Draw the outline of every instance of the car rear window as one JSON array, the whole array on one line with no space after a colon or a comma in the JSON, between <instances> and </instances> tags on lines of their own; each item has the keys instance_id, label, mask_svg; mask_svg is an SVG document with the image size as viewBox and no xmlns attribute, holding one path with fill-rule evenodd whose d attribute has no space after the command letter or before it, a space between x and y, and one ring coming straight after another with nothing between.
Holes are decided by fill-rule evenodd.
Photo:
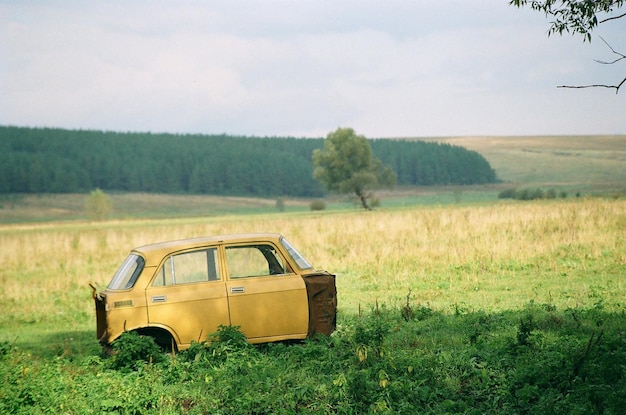
<instances>
[{"instance_id":1,"label":"car rear window","mask_svg":"<svg viewBox=\"0 0 626 415\"><path fill-rule=\"evenodd\" d=\"M113 290L125 290L133 287L139 275L143 269L145 261L141 256L134 254L130 254L122 264L117 271L108 286L108 289Z\"/></svg>"}]
</instances>

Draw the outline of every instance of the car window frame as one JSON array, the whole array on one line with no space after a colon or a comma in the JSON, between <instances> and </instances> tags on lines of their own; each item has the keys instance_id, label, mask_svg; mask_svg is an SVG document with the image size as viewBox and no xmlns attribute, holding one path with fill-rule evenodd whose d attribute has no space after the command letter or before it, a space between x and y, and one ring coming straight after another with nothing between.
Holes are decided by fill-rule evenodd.
<instances>
[{"instance_id":1,"label":"car window frame","mask_svg":"<svg viewBox=\"0 0 626 415\"><path fill-rule=\"evenodd\" d=\"M107 286L107 290L116 291L128 291L133 289L139 277L146 266L146 261L143 256L135 252L131 252L122 263ZM135 259L135 267L134 269L126 281L125 285L121 288L120 283L124 281L124 277L122 275L126 276L130 273L127 269L131 263L131 259Z\"/></svg>"},{"instance_id":2,"label":"car window frame","mask_svg":"<svg viewBox=\"0 0 626 415\"><path fill-rule=\"evenodd\" d=\"M212 245L210 246L198 247L191 249L180 251L172 252L163 257L155 273L147 287L156 288L178 287L188 285L199 284L224 282L222 264L223 260L221 257L219 245ZM176 278L175 274L176 264L174 257L192 253L203 252L207 254L206 256L207 280L192 281L186 282L176 282ZM160 285L155 285L155 283L159 278L163 278L163 270L170 259L174 269L172 283ZM208 268L211 262L213 263L216 279L211 278L211 273ZM213 251L213 261L209 261L209 251Z\"/></svg>"},{"instance_id":3,"label":"car window frame","mask_svg":"<svg viewBox=\"0 0 626 415\"><path fill-rule=\"evenodd\" d=\"M270 241L249 241L251 242L246 242L231 244L223 244L224 260L223 264L226 272L226 278L231 281L234 281L253 278L257 278L280 277L286 275L292 275L296 273L292 265L283 251L275 244ZM268 270L267 274L246 275L238 276L233 276L231 269L231 263L228 257L228 249L241 249L243 248L256 248L267 262ZM271 273L271 267L272 265L266 253L260 247L264 246L270 247L273 252L273 257L278 261L278 265L282 265L282 272L278 273Z\"/></svg>"},{"instance_id":4,"label":"car window frame","mask_svg":"<svg viewBox=\"0 0 626 415\"><path fill-rule=\"evenodd\" d=\"M285 251L287 256L293 261L298 269L303 270L309 270L313 269L313 265L305 258L295 246L282 235L280 238L280 243L282 247Z\"/></svg>"}]
</instances>

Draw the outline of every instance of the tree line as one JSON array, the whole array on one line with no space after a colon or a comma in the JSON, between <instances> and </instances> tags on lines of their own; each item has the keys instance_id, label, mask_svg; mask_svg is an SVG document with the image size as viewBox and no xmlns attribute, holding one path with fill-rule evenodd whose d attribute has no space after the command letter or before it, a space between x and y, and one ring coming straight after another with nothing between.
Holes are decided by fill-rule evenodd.
<instances>
[{"instance_id":1,"label":"tree line","mask_svg":"<svg viewBox=\"0 0 626 415\"><path fill-rule=\"evenodd\" d=\"M97 188L107 191L265 196L318 197L324 194L323 187L313 179L312 152L323 147L324 140L289 137L257 137L224 135L212 135L133 133L0 126L0 194L15 193L80 193ZM399 186L491 183L497 180L494 170L480 154L461 147L444 144L405 140L376 139L369 140L374 155L396 172Z\"/></svg>"}]
</instances>

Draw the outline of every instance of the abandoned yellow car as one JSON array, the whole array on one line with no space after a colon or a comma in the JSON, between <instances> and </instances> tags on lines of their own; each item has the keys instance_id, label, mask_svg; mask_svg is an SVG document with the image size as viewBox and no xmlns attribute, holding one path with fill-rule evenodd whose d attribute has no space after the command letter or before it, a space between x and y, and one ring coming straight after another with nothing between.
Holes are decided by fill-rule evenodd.
<instances>
[{"instance_id":1,"label":"abandoned yellow car","mask_svg":"<svg viewBox=\"0 0 626 415\"><path fill-rule=\"evenodd\" d=\"M181 240L151 244L133 249L114 275L107 288L100 292L92 285L96 311L98 341L105 346L109 345L125 331L133 331L153 337L158 345L168 349L181 350L188 348L192 341L202 341L221 326L239 326L251 344L305 338L316 333L329 334L335 329L337 302L335 276L325 271L316 270L282 235L268 233L216 236Z\"/></svg>"}]
</instances>

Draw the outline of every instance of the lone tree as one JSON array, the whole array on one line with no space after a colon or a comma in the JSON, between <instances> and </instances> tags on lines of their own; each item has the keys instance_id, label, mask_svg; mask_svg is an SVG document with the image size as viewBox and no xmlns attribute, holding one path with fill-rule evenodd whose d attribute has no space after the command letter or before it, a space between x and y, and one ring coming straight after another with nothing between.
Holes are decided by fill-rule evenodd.
<instances>
[{"instance_id":1,"label":"lone tree","mask_svg":"<svg viewBox=\"0 0 626 415\"><path fill-rule=\"evenodd\" d=\"M591 32L600 24L626 17L626 13L616 13L624 4L626 0L510 0L508 4L520 7L530 4L531 9L543 12L547 16L554 18L548 31L548 35L557 33L561 35L565 33L579 34L583 36L583 41L591 42ZM620 82L614 85L598 84L573 86L569 85L561 85L560 88L586 88L599 87L615 89L617 94L620 88L626 81L626 76ZM609 61L596 61L601 64L615 64L626 59L626 55L615 50L607 41L600 37L616 57Z\"/></svg>"},{"instance_id":2,"label":"lone tree","mask_svg":"<svg viewBox=\"0 0 626 415\"><path fill-rule=\"evenodd\" d=\"M373 156L370 145L364 136L358 135L350 128L340 128L328 134L323 149L313 150L313 163L314 167L313 178L323 184L328 191L340 193L354 193L359 199L363 207L367 210L371 209L368 201L372 196L371 190L383 187L393 188L396 183L396 176L392 169Z\"/></svg>"}]
</instances>

